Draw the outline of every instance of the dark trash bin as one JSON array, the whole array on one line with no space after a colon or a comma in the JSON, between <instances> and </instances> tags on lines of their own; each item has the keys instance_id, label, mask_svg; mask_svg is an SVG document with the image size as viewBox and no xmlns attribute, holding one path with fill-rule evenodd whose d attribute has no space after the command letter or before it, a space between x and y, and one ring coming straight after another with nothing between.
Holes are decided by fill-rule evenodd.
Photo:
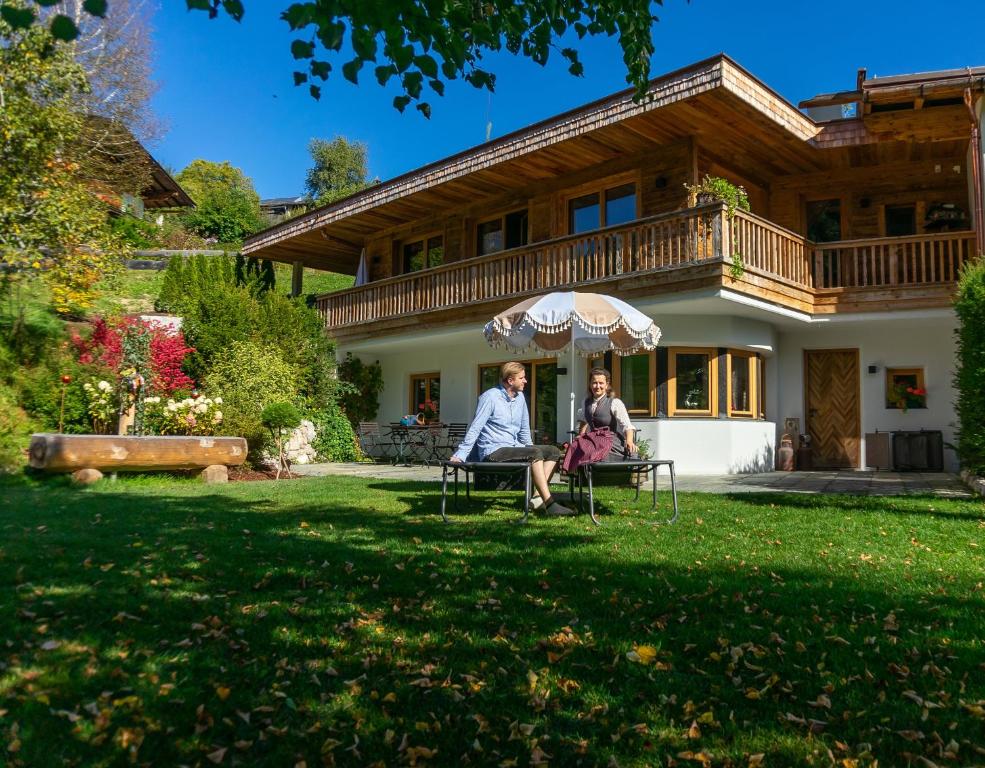
<instances>
[{"instance_id":1,"label":"dark trash bin","mask_svg":"<svg viewBox=\"0 0 985 768\"><path fill-rule=\"evenodd\" d=\"M939 472L943 471L943 433L938 430L921 430L917 431L900 431L894 432L892 441L893 451L893 468L897 471L916 471Z\"/></svg>"}]
</instances>

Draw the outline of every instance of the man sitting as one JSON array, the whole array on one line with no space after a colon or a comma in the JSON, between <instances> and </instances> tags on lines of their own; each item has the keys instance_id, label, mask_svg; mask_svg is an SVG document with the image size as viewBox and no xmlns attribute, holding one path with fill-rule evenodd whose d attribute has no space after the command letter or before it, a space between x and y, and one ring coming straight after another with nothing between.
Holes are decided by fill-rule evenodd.
<instances>
[{"instance_id":1,"label":"man sitting","mask_svg":"<svg viewBox=\"0 0 985 768\"><path fill-rule=\"evenodd\" d=\"M545 514L552 516L573 516L575 512L557 502L551 495L549 482L557 468L560 456L558 449L552 445L537 446L532 444L528 409L522 393L527 381L525 369L521 363L507 362L501 366L501 384L480 395L475 415L462 442L450 460L458 464L467 460L474 446L478 449L479 461L506 462L531 461L531 474L534 485L544 503Z\"/></svg>"}]
</instances>

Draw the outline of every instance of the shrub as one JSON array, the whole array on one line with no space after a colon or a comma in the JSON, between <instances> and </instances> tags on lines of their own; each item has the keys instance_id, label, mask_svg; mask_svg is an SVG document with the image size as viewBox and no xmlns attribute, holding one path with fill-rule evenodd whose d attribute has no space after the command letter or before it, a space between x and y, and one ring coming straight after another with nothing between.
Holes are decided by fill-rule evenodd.
<instances>
[{"instance_id":1,"label":"shrub","mask_svg":"<svg viewBox=\"0 0 985 768\"><path fill-rule=\"evenodd\" d=\"M167 435L216 435L222 428L225 413L221 410L224 402L221 397L211 398L205 397L193 398L189 397L180 400L170 399L165 400L159 396L152 396L144 399L144 423L145 431L150 434Z\"/></svg>"},{"instance_id":2,"label":"shrub","mask_svg":"<svg viewBox=\"0 0 985 768\"><path fill-rule=\"evenodd\" d=\"M954 383L958 393L956 408L959 424L957 436L957 452L963 468L980 475L985 475L985 262L981 259L965 267L960 278L955 308L959 323L957 331L957 365Z\"/></svg>"},{"instance_id":3,"label":"shrub","mask_svg":"<svg viewBox=\"0 0 985 768\"><path fill-rule=\"evenodd\" d=\"M157 247L158 237L158 229L154 224L131 216L125 215L112 218L110 222L110 230L126 244L138 249L149 249Z\"/></svg>"},{"instance_id":4,"label":"shrub","mask_svg":"<svg viewBox=\"0 0 985 768\"><path fill-rule=\"evenodd\" d=\"M379 394L384 388L382 369L378 361L368 365L349 353L343 361L338 364L338 379L349 386L339 393L339 401L352 426L356 427L360 421L370 421L376 417L379 409Z\"/></svg>"},{"instance_id":5,"label":"shrub","mask_svg":"<svg viewBox=\"0 0 985 768\"><path fill-rule=\"evenodd\" d=\"M336 403L332 403L327 407L311 415L311 419L315 427L316 436L313 445L320 460L335 462L346 462L357 461L362 458L358 443L357 437L346 415Z\"/></svg>"},{"instance_id":6,"label":"shrub","mask_svg":"<svg viewBox=\"0 0 985 768\"><path fill-rule=\"evenodd\" d=\"M261 423L269 430L271 436L277 447L278 453L278 478L282 469L289 471L289 467L283 449L285 433L299 426L301 422L300 414L293 404L286 402L276 402L268 405L264 408L260 416Z\"/></svg>"},{"instance_id":7,"label":"shrub","mask_svg":"<svg viewBox=\"0 0 985 768\"><path fill-rule=\"evenodd\" d=\"M267 405L261 413L260 420L263 426L275 434L279 434L284 430L292 430L299 426L301 421L301 416L294 404L287 402L275 402Z\"/></svg>"},{"instance_id":8,"label":"shrub","mask_svg":"<svg viewBox=\"0 0 985 768\"><path fill-rule=\"evenodd\" d=\"M333 376L334 345L324 332L323 322L316 311L306 306L302 300L289 298L273 291L260 291L257 281L262 275L262 271L242 285L236 285L232 260L227 258L196 257L186 260L173 258L166 274L159 304L183 315L186 338L196 350L186 365L187 373L199 380L205 380L215 358L237 341L249 341L276 349L282 359L301 373L300 391L312 408L323 407L334 398L337 383Z\"/></svg>"},{"instance_id":9,"label":"shrub","mask_svg":"<svg viewBox=\"0 0 985 768\"><path fill-rule=\"evenodd\" d=\"M25 465L24 452L28 445L32 425L26 414L17 404L16 392L6 385L0 383L0 473L17 471Z\"/></svg>"},{"instance_id":10,"label":"shrub","mask_svg":"<svg viewBox=\"0 0 985 768\"><path fill-rule=\"evenodd\" d=\"M147 390L159 394L170 395L178 391L191 389L195 383L183 371L186 359L195 350L187 345L182 331L175 332L149 324L136 318L125 318L111 322L97 317L93 322L91 335L87 339L75 332L71 339L82 365L98 364L112 372L117 376L126 365L135 365L147 377Z\"/></svg>"},{"instance_id":11,"label":"shrub","mask_svg":"<svg viewBox=\"0 0 985 768\"><path fill-rule=\"evenodd\" d=\"M264 447L265 436L260 414L268 404L280 401L297 402L299 395L300 374L294 367L284 361L277 351L252 341L236 341L226 350L218 354L205 380L205 387L212 397L222 397L224 408L223 433L246 437L253 452Z\"/></svg>"}]
</instances>

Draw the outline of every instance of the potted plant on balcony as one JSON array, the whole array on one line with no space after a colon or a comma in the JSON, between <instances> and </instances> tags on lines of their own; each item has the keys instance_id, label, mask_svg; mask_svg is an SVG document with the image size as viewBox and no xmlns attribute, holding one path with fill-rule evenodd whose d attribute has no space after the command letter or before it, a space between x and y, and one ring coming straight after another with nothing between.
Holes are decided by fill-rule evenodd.
<instances>
[{"instance_id":1,"label":"potted plant on balcony","mask_svg":"<svg viewBox=\"0 0 985 768\"><path fill-rule=\"evenodd\" d=\"M706 174L698 184L684 184L690 194L693 205L705 205L718 201L725 203L727 217L730 221L734 218L736 209L750 211L750 206L748 196L743 186L734 184L725 178ZM729 271L732 279L738 279L744 274L745 270L742 254L737 251L729 256L730 262Z\"/></svg>"},{"instance_id":2,"label":"potted plant on balcony","mask_svg":"<svg viewBox=\"0 0 985 768\"><path fill-rule=\"evenodd\" d=\"M737 208L748 211L750 210L750 206L747 193L742 185L736 185L724 178L706 174L698 184L688 184L684 185L691 195L694 205L703 205L722 200L726 205L726 211L729 218L733 218Z\"/></svg>"}]
</instances>

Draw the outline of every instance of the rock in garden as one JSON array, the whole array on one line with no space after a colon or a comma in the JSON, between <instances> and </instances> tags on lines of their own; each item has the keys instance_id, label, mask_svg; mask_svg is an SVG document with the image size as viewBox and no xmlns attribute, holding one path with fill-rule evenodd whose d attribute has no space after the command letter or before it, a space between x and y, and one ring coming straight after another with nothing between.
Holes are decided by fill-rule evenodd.
<instances>
[{"instance_id":1,"label":"rock in garden","mask_svg":"<svg viewBox=\"0 0 985 768\"><path fill-rule=\"evenodd\" d=\"M91 485L103 478L103 473L97 469L89 468L83 468L72 473L73 482L78 485Z\"/></svg>"},{"instance_id":2,"label":"rock in garden","mask_svg":"<svg viewBox=\"0 0 985 768\"><path fill-rule=\"evenodd\" d=\"M229 481L228 474L228 468L224 465L219 464L207 466L201 473L200 477L203 482L207 484L225 483Z\"/></svg>"}]
</instances>

